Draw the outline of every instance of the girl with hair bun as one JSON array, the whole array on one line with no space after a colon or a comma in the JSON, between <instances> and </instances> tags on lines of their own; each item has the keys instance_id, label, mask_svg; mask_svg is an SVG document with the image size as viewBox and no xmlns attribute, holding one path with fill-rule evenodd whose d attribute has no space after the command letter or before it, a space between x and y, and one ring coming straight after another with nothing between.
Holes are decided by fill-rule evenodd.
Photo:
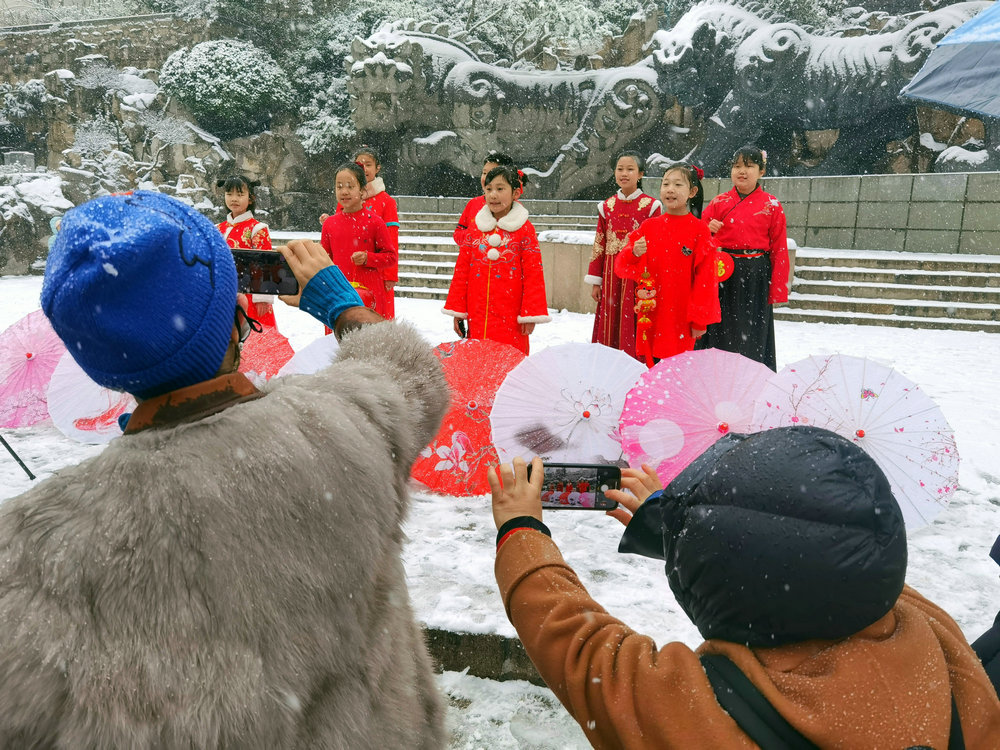
<instances>
[{"instance_id":1,"label":"girl with hair bun","mask_svg":"<svg viewBox=\"0 0 1000 750\"><path fill-rule=\"evenodd\" d=\"M661 215L661 202L641 191L641 181L645 167L645 159L636 151L625 151L619 155L615 168L615 180L619 187L615 195L598 204L598 221L591 259L584 281L591 285L591 295L597 306L591 341L621 350L636 358L635 281L615 276L614 269L615 257L628 241L629 235L647 219Z\"/></svg>"},{"instance_id":2,"label":"girl with hair bun","mask_svg":"<svg viewBox=\"0 0 1000 750\"><path fill-rule=\"evenodd\" d=\"M393 315L390 304L391 290L386 288L384 272L398 263L398 249L382 219L364 206L365 169L357 163L345 162L336 169L335 186L338 209L336 213L326 218L322 227L321 244L333 261L358 291L364 301L382 316L388 318Z\"/></svg>"},{"instance_id":3,"label":"girl with hair bun","mask_svg":"<svg viewBox=\"0 0 1000 750\"><path fill-rule=\"evenodd\" d=\"M267 224L257 220L254 214L256 199L254 191L261 183L257 180L250 180L242 175L233 175L217 181L217 187L223 191L225 204L229 211L225 220L217 225L230 248L237 249L272 250L272 245ZM274 295L247 295L248 305L248 314L266 326L277 326L273 310Z\"/></svg>"},{"instance_id":4,"label":"girl with hair bun","mask_svg":"<svg viewBox=\"0 0 1000 750\"><path fill-rule=\"evenodd\" d=\"M731 275L719 284L722 321L711 326L698 343L697 348L716 348L738 353L776 370L776 351L772 304L787 302L789 270L785 216L780 201L760 188L759 181L766 171L766 152L753 146L744 146L733 154L731 170L733 189L714 198L704 210L701 218L706 221L718 248L732 257L734 267Z\"/></svg>"},{"instance_id":5,"label":"girl with hair bun","mask_svg":"<svg viewBox=\"0 0 1000 750\"><path fill-rule=\"evenodd\" d=\"M454 327L457 335L474 339L489 339L514 346L529 354L529 337L536 324L549 321L540 249L536 233L528 218L527 209L517 200L523 192L522 177L513 165L500 165L491 169L484 177L485 204L475 215L473 225L462 233L459 255L443 312L455 318ZM467 332L463 330L461 321L467 321Z\"/></svg>"}]
</instances>

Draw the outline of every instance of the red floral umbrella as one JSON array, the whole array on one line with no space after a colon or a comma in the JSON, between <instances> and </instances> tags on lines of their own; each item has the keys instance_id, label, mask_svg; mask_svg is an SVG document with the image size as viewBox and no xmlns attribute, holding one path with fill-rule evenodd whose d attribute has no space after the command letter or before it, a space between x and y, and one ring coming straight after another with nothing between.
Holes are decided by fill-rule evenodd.
<instances>
[{"instance_id":1,"label":"red floral umbrella","mask_svg":"<svg viewBox=\"0 0 1000 750\"><path fill-rule=\"evenodd\" d=\"M249 375L254 374L260 378L267 380L276 375L279 371L293 356L294 352L287 338L272 326L264 326L262 332L251 334L243 346L238 371Z\"/></svg>"},{"instance_id":2,"label":"red floral umbrella","mask_svg":"<svg viewBox=\"0 0 1000 750\"><path fill-rule=\"evenodd\" d=\"M0 427L8 428L29 426L48 418L47 399L47 388L58 361L66 349L41 310L36 310L16 322L0 333Z\"/></svg>"},{"instance_id":3,"label":"red floral umbrella","mask_svg":"<svg viewBox=\"0 0 1000 750\"><path fill-rule=\"evenodd\" d=\"M452 391L451 408L445 416L438 434L417 460L411 474L414 479L437 491L451 495L464 496L484 494L489 491L486 475L487 468L500 462L490 440L490 415L497 390L510 370L524 359L524 354L512 346L488 340L464 340L440 344L434 351L442 363L445 376Z\"/></svg>"}]
</instances>

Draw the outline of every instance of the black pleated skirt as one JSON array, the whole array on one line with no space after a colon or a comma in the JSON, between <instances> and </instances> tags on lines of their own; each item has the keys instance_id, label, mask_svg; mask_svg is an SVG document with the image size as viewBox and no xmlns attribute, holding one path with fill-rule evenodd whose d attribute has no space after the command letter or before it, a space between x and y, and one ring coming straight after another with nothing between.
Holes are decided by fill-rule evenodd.
<instances>
[{"instance_id":1,"label":"black pleated skirt","mask_svg":"<svg viewBox=\"0 0 1000 750\"><path fill-rule=\"evenodd\" d=\"M709 326L706 333L696 343L695 349L715 348L737 353L764 364L776 371L775 333L772 307L768 302L771 273L770 255L764 254L749 258L733 257L734 270L730 278L719 284L721 322Z\"/></svg>"}]
</instances>

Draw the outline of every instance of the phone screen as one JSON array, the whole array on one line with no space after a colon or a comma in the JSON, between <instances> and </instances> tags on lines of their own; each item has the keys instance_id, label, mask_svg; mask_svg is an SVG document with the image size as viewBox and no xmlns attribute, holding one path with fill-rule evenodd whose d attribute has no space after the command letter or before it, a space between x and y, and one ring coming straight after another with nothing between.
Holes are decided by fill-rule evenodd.
<instances>
[{"instance_id":1,"label":"phone screen","mask_svg":"<svg viewBox=\"0 0 1000 750\"><path fill-rule=\"evenodd\" d=\"M245 293L293 295L298 294L298 282L283 256L278 251L258 250L232 250L238 277L238 291Z\"/></svg>"},{"instance_id":2,"label":"phone screen","mask_svg":"<svg viewBox=\"0 0 1000 750\"><path fill-rule=\"evenodd\" d=\"M605 492L610 489L619 489L621 485L621 470L617 466L604 464L545 463L544 468L544 482L542 488L542 504L545 509L610 510L618 506L617 502L605 496ZM529 478L531 467L529 463Z\"/></svg>"}]
</instances>

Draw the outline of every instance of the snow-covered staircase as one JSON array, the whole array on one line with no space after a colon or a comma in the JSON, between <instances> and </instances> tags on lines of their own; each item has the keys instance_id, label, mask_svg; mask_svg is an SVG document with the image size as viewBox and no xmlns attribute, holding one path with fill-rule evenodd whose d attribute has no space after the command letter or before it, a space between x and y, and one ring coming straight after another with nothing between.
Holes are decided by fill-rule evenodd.
<instances>
[{"instance_id":1,"label":"snow-covered staircase","mask_svg":"<svg viewBox=\"0 0 1000 750\"><path fill-rule=\"evenodd\" d=\"M775 308L775 319L941 329L1000 332L1000 256L974 256L799 248L796 254L794 279L788 304Z\"/></svg>"}]
</instances>

